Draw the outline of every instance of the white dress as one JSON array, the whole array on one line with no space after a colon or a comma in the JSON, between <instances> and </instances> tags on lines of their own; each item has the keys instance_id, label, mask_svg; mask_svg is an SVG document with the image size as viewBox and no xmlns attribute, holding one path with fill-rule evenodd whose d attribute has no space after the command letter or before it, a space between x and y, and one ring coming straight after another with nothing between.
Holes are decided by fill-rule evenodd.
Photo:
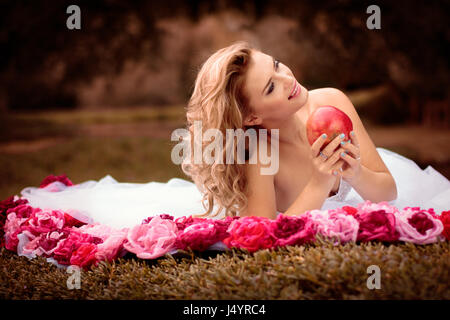
<instances>
[{"instance_id":1,"label":"white dress","mask_svg":"<svg viewBox=\"0 0 450 320\"><path fill-rule=\"evenodd\" d=\"M201 201L202 195L194 183L183 179L173 178L166 182L130 183L118 182L108 174L98 181L91 180L69 187L59 182L54 182L45 188L28 187L21 190L21 196L27 199L31 206L46 209L61 209L81 220L89 223L96 222L108 225L116 228L131 227L142 222L147 217L164 213L177 217L203 213L204 209ZM383 148L377 148L380 155L396 181L398 197L389 203L401 209L406 206L427 208L434 208L438 215L444 210L450 210L450 181L429 165L424 171L413 161L393 152ZM348 183L342 179L337 194L326 199L321 210L331 209L347 205L354 206L364 201L361 197ZM213 218L224 218L224 211Z\"/></svg>"}]
</instances>

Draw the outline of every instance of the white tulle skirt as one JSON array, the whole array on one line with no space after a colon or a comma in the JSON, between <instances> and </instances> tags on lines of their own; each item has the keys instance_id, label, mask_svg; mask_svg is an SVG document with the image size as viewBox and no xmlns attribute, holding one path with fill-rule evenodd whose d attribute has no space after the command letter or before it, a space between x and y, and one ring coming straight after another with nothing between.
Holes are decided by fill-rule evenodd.
<instances>
[{"instance_id":1,"label":"white tulle skirt","mask_svg":"<svg viewBox=\"0 0 450 320\"><path fill-rule=\"evenodd\" d=\"M202 195L194 183L187 180L176 178L171 179L167 182L131 183L118 182L112 176L108 175L98 181L91 180L69 187L59 182L55 182L44 188L28 187L21 190L21 196L27 199L32 206L44 209L59 209L68 212L76 218L89 223L96 222L108 225L115 228L130 227L140 223L147 217L165 213L175 217L188 216L192 214L200 214L205 211L202 202ZM399 208L418 206L424 208L434 208L437 214L444 210L450 210L450 181L429 165L424 171L413 161L393 152L383 148L376 148L396 181L398 198L388 203ZM342 179L337 194L326 199L321 209L326 210L348 205L355 206L364 200L351 186ZM225 218L224 210L213 218Z\"/></svg>"}]
</instances>

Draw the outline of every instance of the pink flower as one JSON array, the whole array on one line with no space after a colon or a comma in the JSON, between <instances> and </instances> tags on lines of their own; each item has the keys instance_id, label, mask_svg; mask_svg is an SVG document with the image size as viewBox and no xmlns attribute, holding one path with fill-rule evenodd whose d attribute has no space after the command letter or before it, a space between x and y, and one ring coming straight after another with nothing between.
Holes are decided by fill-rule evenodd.
<instances>
[{"instance_id":1,"label":"pink flower","mask_svg":"<svg viewBox=\"0 0 450 320\"><path fill-rule=\"evenodd\" d=\"M80 227L86 224L86 223L79 220L75 218L71 215L67 214L69 213L64 213L65 225L65 226L70 227L74 226L76 227Z\"/></svg>"},{"instance_id":2,"label":"pink flower","mask_svg":"<svg viewBox=\"0 0 450 320\"><path fill-rule=\"evenodd\" d=\"M9 209L11 209L15 208L20 205L24 205L29 202L25 199L20 199L16 196L11 196L6 199L0 202L0 248L4 246L5 244L5 236L4 229L7 218L7 213Z\"/></svg>"},{"instance_id":3,"label":"pink flower","mask_svg":"<svg viewBox=\"0 0 450 320\"><path fill-rule=\"evenodd\" d=\"M218 231L214 222L208 219L204 219L204 221L191 224L178 233L176 244L176 247L183 250L189 247L193 250L203 251L213 244L221 240L218 236Z\"/></svg>"},{"instance_id":4,"label":"pink flower","mask_svg":"<svg viewBox=\"0 0 450 320\"><path fill-rule=\"evenodd\" d=\"M86 244L94 244L96 245L101 243L102 241L100 238L87 234L81 232L75 229L71 229L68 237L64 240L58 243L57 247L53 250L53 257L59 264L66 265L71 265L71 258L73 254L81 245Z\"/></svg>"},{"instance_id":5,"label":"pink flower","mask_svg":"<svg viewBox=\"0 0 450 320\"><path fill-rule=\"evenodd\" d=\"M358 214L366 213L383 210L387 213L391 213L395 215L399 212L399 209L394 206L390 205L389 204L389 203L385 201L377 203L372 203L371 201L367 200L365 202L358 204L357 208L358 212Z\"/></svg>"},{"instance_id":6,"label":"pink flower","mask_svg":"<svg viewBox=\"0 0 450 320\"><path fill-rule=\"evenodd\" d=\"M20 204L20 205L8 209L7 211L7 215L8 215L13 212L15 213L17 217L24 218L29 218L36 209L32 207L27 204Z\"/></svg>"},{"instance_id":7,"label":"pink flower","mask_svg":"<svg viewBox=\"0 0 450 320\"><path fill-rule=\"evenodd\" d=\"M48 185L56 181L60 182L66 185L67 186L71 186L74 184L67 178L68 177L64 174L59 176L51 175L47 176L41 183L39 188L44 188Z\"/></svg>"},{"instance_id":8,"label":"pink flower","mask_svg":"<svg viewBox=\"0 0 450 320\"><path fill-rule=\"evenodd\" d=\"M254 252L260 249L272 248L276 240L272 233L272 225L274 222L270 219L262 217L250 216L246 216L232 221L228 229L229 236L222 241L230 248L234 247L247 249L250 252Z\"/></svg>"},{"instance_id":9,"label":"pink flower","mask_svg":"<svg viewBox=\"0 0 450 320\"><path fill-rule=\"evenodd\" d=\"M336 246L339 242L343 243L351 241L356 241L358 233L359 224L353 215L347 213L347 211L343 209L333 209L335 210L325 211L314 210L306 213L314 224L314 229L320 234L327 238L335 239L334 243Z\"/></svg>"},{"instance_id":10,"label":"pink flower","mask_svg":"<svg viewBox=\"0 0 450 320\"><path fill-rule=\"evenodd\" d=\"M17 246L19 242L18 235L23 231L22 226L29 219L27 218L18 217L15 212L8 213L7 219L5 223L4 229L5 235L4 234L5 240L5 248L12 251L17 252Z\"/></svg>"},{"instance_id":11,"label":"pink flower","mask_svg":"<svg viewBox=\"0 0 450 320\"><path fill-rule=\"evenodd\" d=\"M427 244L437 242L444 228L442 222L427 211L418 211L412 208L404 208L397 216L396 228L400 235L399 240L419 244Z\"/></svg>"},{"instance_id":12,"label":"pink flower","mask_svg":"<svg viewBox=\"0 0 450 320\"><path fill-rule=\"evenodd\" d=\"M307 214L298 216L288 216L283 214L279 214L271 227L272 227L271 232L276 239L275 246L299 245L313 241L315 238L315 234L314 225L311 219Z\"/></svg>"},{"instance_id":13,"label":"pink flower","mask_svg":"<svg viewBox=\"0 0 450 320\"><path fill-rule=\"evenodd\" d=\"M24 231L30 239L40 235L42 233L46 233L57 230L61 230L64 226L65 223L64 212L57 210L42 210L38 208L33 208L32 214L27 222L23 227Z\"/></svg>"},{"instance_id":14,"label":"pink flower","mask_svg":"<svg viewBox=\"0 0 450 320\"><path fill-rule=\"evenodd\" d=\"M396 221L395 217L393 213L386 212L383 210L376 211L371 211L358 214L356 218L360 224L357 241L372 241L370 240L389 241L387 242L399 240L399 235L395 228Z\"/></svg>"},{"instance_id":15,"label":"pink flower","mask_svg":"<svg viewBox=\"0 0 450 320\"><path fill-rule=\"evenodd\" d=\"M200 218L189 216L182 216L184 217L180 217L174 220L176 224L179 231L181 231L188 226L194 223L200 223L202 222L204 218Z\"/></svg>"},{"instance_id":16,"label":"pink flower","mask_svg":"<svg viewBox=\"0 0 450 320\"><path fill-rule=\"evenodd\" d=\"M223 241L227 236L228 238L229 234L227 231L232 221L240 219L240 217L236 216L228 216L223 219L212 219L214 222L217 232L218 241Z\"/></svg>"},{"instance_id":17,"label":"pink flower","mask_svg":"<svg viewBox=\"0 0 450 320\"><path fill-rule=\"evenodd\" d=\"M174 219L174 217L168 214L160 214L159 217L163 219L168 219L173 221ZM148 217L142 221L142 224L145 224L149 223L154 216L149 216L151 217Z\"/></svg>"},{"instance_id":18,"label":"pink flower","mask_svg":"<svg viewBox=\"0 0 450 320\"><path fill-rule=\"evenodd\" d=\"M115 259L125 253L123 245L126 240L128 229L124 228L125 229L118 230L108 226L100 224L93 224L91 225L86 225L80 228L79 227L79 231L100 238L103 242L97 245L96 258L99 261L111 261Z\"/></svg>"},{"instance_id":19,"label":"pink flower","mask_svg":"<svg viewBox=\"0 0 450 320\"><path fill-rule=\"evenodd\" d=\"M91 243L84 243L79 246L77 250L73 253L70 259L70 264L79 266L85 269L98 262L96 258L97 247L95 244Z\"/></svg>"},{"instance_id":20,"label":"pink flower","mask_svg":"<svg viewBox=\"0 0 450 320\"><path fill-rule=\"evenodd\" d=\"M177 235L177 228L176 223L168 219L163 219L158 216L154 216L148 224L137 225L129 229L127 235L127 240L124 244L125 249L137 255L137 257L144 259L153 259L162 256L174 248Z\"/></svg>"},{"instance_id":21,"label":"pink flower","mask_svg":"<svg viewBox=\"0 0 450 320\"><path fill-rule=\"evenodd\" d=\"M439 217L443 225L444 230L443 230L442 234L446 239L450 241L450 211L443 211Z\"/></svg>"},{"instance_id":22,"label":"pink flower","mask_svg":"<svg viewBox=\"0 0 450 320\"><path fill-rule=\"evenodd\" d=\"M24 246L22 250L22 254L29 256L35 255L40 256L42 255L49 258L59 243L68 237L70 231L69 229L65 229L61 231L53 231L46 233L44 233L30 241Z\"/></svg>"}]
</instances>

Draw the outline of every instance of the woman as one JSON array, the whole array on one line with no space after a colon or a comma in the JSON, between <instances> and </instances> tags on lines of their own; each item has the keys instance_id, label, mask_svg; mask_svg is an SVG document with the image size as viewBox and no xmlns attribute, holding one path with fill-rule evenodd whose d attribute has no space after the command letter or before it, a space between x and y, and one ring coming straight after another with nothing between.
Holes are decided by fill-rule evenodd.
<instances>
[{"instance_id":1,"label":"woman","mask_svg":"<svg viewBox=\"0 0 450 320\"><path fill-rule=\"evenodd\" d=\"M51 192L42 189L26 188L21 192L34 206L76 210L94 221L117 227L132 226L148 216L165 213L176 216L199 215L205 217L221 218L227 215L276 217L277 214L298 215L313 209L327 209L357 204L365 200L376 202L387 201L399 207L410 206L432 207L438 210L447 210L450 206L450 181L429 166L426 170L422 170L412 161L388 150L375 147L350 100L339 89L325 88L309 91L298 82L290 69L281 62L243 42L238 42L215 53L204 63L197 77L193 93L187 108L188 129L193 137L196 121L201 123L202 133L210 129L218 130L225 135L227 129L237 130L266 129L268 144L277 143L278 170L272 174L261 174L261 169L267 165L247 146L247 157L244 163L192 161L192 157L186 157L182 167L185 173L191 177L195 184L183 179L172 179L166 183L152 182L146 184L120 183L108 176L99 181L88 181L73 187L59 186L60 192ZM348 141L338 136L319 153L325 139L318 138L312 146L308 143L305 126L307 118L316 108L323 105L332 105L343 111L351 118L354 129ZM215 157L224 160L231 145L235 154L238 143L226 140L224 146ZM204 147L210 141L201 141ZM195 147L193 138L190 146Z\"/></svg>"}]
</instances>

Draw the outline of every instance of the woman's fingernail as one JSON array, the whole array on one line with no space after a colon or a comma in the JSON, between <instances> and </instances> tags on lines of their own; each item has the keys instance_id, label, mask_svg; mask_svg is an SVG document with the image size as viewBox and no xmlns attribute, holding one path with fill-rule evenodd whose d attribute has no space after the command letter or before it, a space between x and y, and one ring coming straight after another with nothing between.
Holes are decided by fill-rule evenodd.
<instances>
[{"instance_id":1,"label":"woman's fingernail","mask_svg":"<svg viewBox=\"0 0 450 320\"><path fill-rule=\"evenodd\" d=\"M343 146L348 142L346 141L342 141L341 144Z\"/></svg>"},{"instance_id":2,"label":"woman's fingernail","mask_svg":"<svg viewBox=\"0 0 450 320\"><path fill-rule=\"evenodd\" d=\"M343 157L345 157L346 153L344 152L342 152L341 155Z\"/></svg>"},{"instance_id":3,"label":"woman's fingernail","mask_svg":"<svg viewBox=\"0 0 450 320\"><path fill-rule=\"evenodd\" d=\"M335 171L333 171L333 175L337 175L337 172Z\"/></svg>"},{"instance_id":4,"label":"woman's fingernail","mask_svg":"<svg viewBox=\"0 0 450 320\"><path fill-rule=\"evenodd\" d=\"M344 139L345 135L343 132L340 136L341 139Z\"/></svg>"},{"instance_id":5,"label":"woman's fingernail","mask_svg":"<svg viewBox=\"0 0 450 320\"><path fill-rule=\"evenodd\" d=\"M324 139L328 136L326 134L322 134L322 138Z\"/></svg>"}]
</instances>

